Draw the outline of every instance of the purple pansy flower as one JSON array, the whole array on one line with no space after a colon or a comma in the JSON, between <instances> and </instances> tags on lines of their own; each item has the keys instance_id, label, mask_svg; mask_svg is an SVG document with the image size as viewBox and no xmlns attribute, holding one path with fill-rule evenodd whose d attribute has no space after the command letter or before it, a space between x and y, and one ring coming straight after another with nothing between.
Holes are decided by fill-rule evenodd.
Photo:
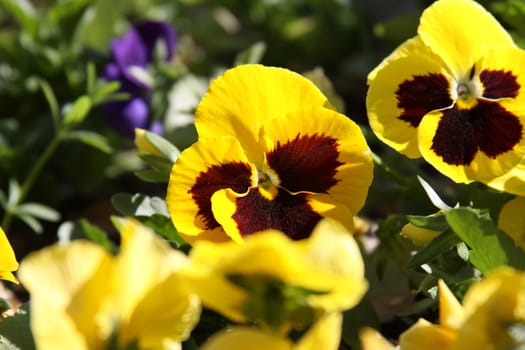
<instances>
[{"instance_id":1,"label":"purple pansy flower","mask_svg":"<svg viewBox=\"0 0 525 350\"><path fill-rule=\"evenodd\" d=\"M152 79L147 69L154 59L155 50L159 42L163 45L164 50L162 59L168 61L172 58L175 47L175 32L170 23L154 21L147 21L134 26L122 37L113 39L110 45L113 61L107 64L104 71L104 78L109 81L119 80L121 84L120 92L125 92L131 95L130 99L123 101L113 101L102 105L101 110L107 120L109 125L124 136L134 138L134 128L142 128L158 133L162 133L162 124L151 120L149 100L152 88Z\"/></svg>"}]
</instances>

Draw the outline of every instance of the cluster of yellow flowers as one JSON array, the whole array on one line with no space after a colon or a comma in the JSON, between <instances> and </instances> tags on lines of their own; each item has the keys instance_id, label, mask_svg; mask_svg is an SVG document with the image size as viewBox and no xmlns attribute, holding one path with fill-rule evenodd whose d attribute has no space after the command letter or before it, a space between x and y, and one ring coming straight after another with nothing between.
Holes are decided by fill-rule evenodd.
<instances>
[{"instance_id":1,"label":"cluster of yellow flowers","mask_svg":"<svg viewBox=\"0 0 525 350\"><path fill-rule=\"evenodd\" d=\"M268 349L339 349L343 311L356 306L368 288L360 249L353 237L353 218L363 206L373 177L372 155L358 126L346 116L338 113L322 92L309 79L285 69L250 64L231 69L213 81L196 111L197 142L182 152L171 170L166 201L175 228L193 246L187 255L173 248L157 234L131 218L119 219L120 249L115 255L96 243L79 240L51 245L24 258L17 276L31 294L31 327L38 349L179 349L198 323L202 307L216 311L236 324L211 336L203 345L203 350ZM417 35L403 44L370 73L367 106L372 129L383 142L411 158L421 157L456 182L480 181L509 193L524 195L525 115L525 52L519 49L499 23L474 0L438 0L423 13ZM503 266L470 287L461 305L443 281L439 282L440 324L435 326L422 318L399 338L400 349L518 349L525 345L525 319L522 290L525 274ZM17 282L12 273L19 266L4 233L0 230L0 278ZM363 349L393 349L391 344L370 328L360 333ZM525 205L522 198L504 208L500 222L504 225ZM437 234L431 231L416 232L408 225L402 233L424 244ZM518 224L504 228L523 248L525 227ZM136 140L138 148L153 154L158 152L139 129ZM291 339L291 331L301 334Z\"/></svg>"}]
</instances>

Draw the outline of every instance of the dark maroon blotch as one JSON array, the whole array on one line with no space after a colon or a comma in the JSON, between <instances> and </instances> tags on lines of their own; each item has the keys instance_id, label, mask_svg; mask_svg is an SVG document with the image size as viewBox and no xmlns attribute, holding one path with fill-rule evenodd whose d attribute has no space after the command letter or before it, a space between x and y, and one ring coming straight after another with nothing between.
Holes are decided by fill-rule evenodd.
<instances>
[{"instance_id":1,"label":"dark maroon blotch","mask_svg":"<svg viewBox=\"0 0 525 350\"><path fill-rule=\"evenodd\" d=\"M302 135L298 134L294 139L283 144L278 142L275 148L267 154L267 160L269 165L278 175L281 182L280 186L291 192L296 192L305 191L319 193L325 193L339 181L335 177L338 167L343 164L338 159L339 153L337 140L331 137L317 134L311 135Z\"/></svg>"},{"instance_id":2,"label":"dark maroon blotch","mask_svg":"<svg viewBox=\"0 0 525 350\"><path fill-rule=\"evenodd\" d=\"M419 75L413 76L413 79L404 81L397 87L396 96L398 102L397 106L404 111L398 118L409 123L413 127L418 127L422 119L428 112L448 107L453 103L449 93L449 83L444 75L436 73L430 73L426 75Z\"/></svg>"},{"instance_id":3,"label":"dark maroon blotch","mask_svg":"<svg viewBox=\"0 0 525 350\"><path fill-rule=\"evenodd\" d=\"M459 109L455 107L450 109L444 110L435 135L432 141L431 149L442 158L445 163L458 166L469 165L473 160L478 150L484 153L489 157L494 159L498 156L512 149L522 138L522 126L518 118L496 102L479 101L473 109Z\"/></svg>"},{"instance_id":4,"label":"dark maroon blotch","mask_svg":"<svg viewBox=\"0 0 525 350\"><path fill-rule=\"evenodd\" d=\"M489 98L493 99L502 98L516 97L519 92L520 86L515 75L511 71L497 70L483 70L480 74L480 79L484 87L483 97Z\"/></svg>"},{"instance_id":5,"label":"dark maroon blotch","mask_svg":"<svg viewBox=\"0 0 525 350\"><path fill-rule=\"evenodd\" d=\"M202 217L207 229L213 229L221 225L214 218L211 207L211 196L217 191L222 189L229 188L238 193L245 193L251 185L250 176L251 178L251 169L248 164L239 162L233 162L212 166L200 173L196 179L195 183L189 191L198 208L198 214Z\"/></svg>"},{"instance_id":6,"label":"dark maroon blotch","mask_svg":"<svg viewBox=\"0 0 525 350\"><path fill-rule=\"evenodd\" d=\"M276 197L272 201L262 196L257 188L252 188L247 196L237 198L237 209L233 217L237 224L240 234L244 236L267 229L275 229L283 232L292 239L297 240L309 237L316 224L320 221L321 217L318 213L314 212L310 205L308 204L306 194L299 194L293 195L280 188Z\"/></svg>"}]
</instances>

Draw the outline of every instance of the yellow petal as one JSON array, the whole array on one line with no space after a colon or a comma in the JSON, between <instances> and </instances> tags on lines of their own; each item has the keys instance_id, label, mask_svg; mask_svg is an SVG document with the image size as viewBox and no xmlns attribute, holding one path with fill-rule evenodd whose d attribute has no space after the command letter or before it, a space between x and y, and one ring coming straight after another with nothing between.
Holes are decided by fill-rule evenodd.
<instances>
[{"instance_id":1,"label":"yellow petal","mask_svg":"<svg viewBox=\"0 0 525 350\"><path fill-rule=\"evenodd\" d=\"M463 308L452 292L450 290L444 281L440 279L438 282L439 290L439 305L440 325L445 328L456 329L460 327L463 322L464 318L464 312Z\"/></svg>"},{"instance_id":2,"label":"yellow petal","mask_svg":"<svg viewBox=\"0 0 525 350\"><path fill-rule=\"evenodd\" d=\"M523 214L525 210L525 197L517 197L505 203L501 210L498 219L498 227L507 233L515 242L519 246L523 249L525 249L525 217Z\"/></svg>"},{"instance_id":3,"label":"yellow petal","mask_svg":"<svg viewBox=\"0 0 525 350\"><path fill-rule=\"evenodd\" d=\"M339 349L342 327L343 318L341 313L337 312L332 312L322 316L319 320L314 323L305 335L301 338L299 340L293 348L293 350L316 350L320 349L327 350L335 350Z\"/></svg>"},{"instance_id":4,"label":"yellow petal","mask_svg":"<svg viewBox=\"0 0 525 350\"><path fill-rule=\"evenodd\" d=\"M272 161L268 153L281 151L283 146L291 143L292 147L286 155L280 156L279 168L272 168L280 178L280 186L293 193L304 192L316 192L316 186L321 179L326 182L334 180L335 184L327 188L324 192L338 202L349 208L353 213L357 213L363 206L372 178L373 167L371 152L359 127L347 117L329 109L318 107L300 109L293 113L274 118L263 125L263 134L266 145L268 161ZM307 137L319 137L334 142L333 149L327 146L320 151L307 149L308 141L302 142ZM331 164L330 152L334 153L335 159L340 165ZM329 171L335 173L328 176ZM304 146L305 150L300 149Z\"/></svg>"},{"instance_id":5,"label":"yellow petal","mask_svg":"<svg viewBox=\"0 0 525 350\"><path fill-rule=\"evenodd\" d=\"M415 245L420 246L426 246L429 242L440 234L440 232L415 226L414 224L408 223L401 230L400 235L406 238L411 240Z\"/></svg>"},{"instance_id":6,"label":"yellow petal","mask_svg":"<svg viewBox=\"0 0 525 350\"><path fill-rule=\"evenodd\" d=\"M137 128L135 128L135 135L134 142L139 152L145 152L160 156L165 156L159 150L159 149L150 142L145 134L149 131L143 129Z\"/></svg>"},{"instance_id":7,"label":"yellow petal","mask_svg":"<svg viewBox=\"0 0 525 350\"><path fill-rule=\"evenodd\" d=\"M511 37L492 15L474 0L440 0L435 2L423 12L418 29L418 33L424 43L443 59L458 78L467 76L473 64L489 50L493 48L508 47L516 47Z\"/></svg>"},{"instance_id":8,"label":"yellow petal","mask_svg":"<svg viewBox=\"0 0 525 350\"><path fill-rule=\"evenodd\" d=\"M212 137L202 139L182 152L172 169L168 186L166 202L174 224L178 231L183 235L195 237L207 233L207 237L217 241L230 240L221 227L216 223L212 226L209 221L213 218L211 208L211 197L214 193L210 193L208 202L204 197L210 192L210 188L217 190L230 187L230 182L218 183L215 177L206 182L198 178L214 167L232 163L237 164L242 163L251 173L248 183L249 187L256 182L256 170L248 161L239 142L234 137ZM200 208L195 198L196 195L202 195ZM238 178L237 174L229 174L234 180ZM196 185L201 186L196 189Z\"/></svg>"},{"instance_id":9,"label":"yellow petal","mask_svg":"<svg viewBox=\"0 0 525 350\"><path fill-rule=\"evenodd\" d=\"M0 279L7 280L18 284L17 280L11 272L15 271L18 267L18 263L15 256L14 252L4 232L0 226Z\"/></svg>"},{"instance_id":10,"label":"yellow petal","mask_svg":"<svg viewBox=\"0 0 525 350\"><path fill-rule=\"evenodd\" d=\"M453 80L442 61L425 47L421 42L415 42L406 48L413 50L405 53L400 57L386 62L375 74L374 78L370 80L366 101L368 116L371 128L379 139L397 151L411 158L421 157L418 146L417 131L420 124L428 112L448 107L453 103L451 89L453 85Z\"/></svg>"},{"instance_id":11,"label":"yellow petal","mask_svg":"<svg viewBox=\"0 0 525 350\"><path fill-rule=\"evenodd\" d=\"M434 325L423 319L419 319L416 324L415 324L402 334L399 339L401 349L406 350L419 350L423 349L428 350L447 350L452 348L455 340L455 333L451 330Z\"/></svg>"},{"instance_id":12,"label":"yellow petal","mask_svg":"<svg viewBox=\"0 0 525 350\"><path fill-rule=\"evenodd\" d=\"M520 162L520 163L513 168L508 172L492 180L486 182L486 185L497 190L521 196L525 196L525 156Z\"/></svg>"},{"instance_id":13,"label":"yellow petal","mask_svg":"<svg viewBox=\"0 0 525 350\"><path fill-rule=\"evenodd\" d=\"M395 350L394 346L385 339L380 333L373 329L368 327L366 327L359 330L359 337L361 345L361 350Z\"/></svg>"},{"instance_id":14,"label":"yellow petal","mask_svg":"<svg viewBox=\"0 0 525 350\"><path fill-rule=\"evenodd\" d=\"M255 328L243 327L237 326L214 334L201 348L201 350L244 350L248 349L253 350L293 350L291 341L284 339L272 334L266 333Z\"/></svg>"},{"instance_id":15,"label":"yellow petal","mask_svg":"<svg viewBox=\"0 0 525 350\"><path fill-rule=\"evenodd\" d=\"M43 348L56 349L69 349L77 344L86 344L88 349L100 349L105 340L112 332L110 300L113 260L110 254L99 245L86 241L73 241L66 246L54 245L33 253L26 257L21 264L19 271L19 278L31 295L31 323L37 344ZM54 328L59 326L63 328Z\"/></svg>"},{"instance_id":16,"label":"yellow petal","mask_svg":"<svg viewBox=\"0 0 525 350\"><path fill-rule=\"evenodd\" d=\"M238 194L230 189L223 189L214 193L211 200L212 204L212 210L216 219L220 224L226 235L236 243L242 243L243 239L236 220L234 219L234 215L237 209L236 199L242 197L244 194Z\"/></svg>"},{"instance_id":17,"label":"yellow petal","mask_svg":"<svg viewBox=\"0 0 525 350\"><path fill-rule=\"evenodd\" d=\"M227 71L221 76L213 81L197 109L195 122L199 137L205 137L225 135L237 138L245 150L250 160L256 163L262 162L262 156L258 151L259 131L262 124L269 119L285 115L298 109L311 106L331 106L327 99L313 83L303 76L285 69L258 65L241 65Z\"/></svg>"}]
</instances>

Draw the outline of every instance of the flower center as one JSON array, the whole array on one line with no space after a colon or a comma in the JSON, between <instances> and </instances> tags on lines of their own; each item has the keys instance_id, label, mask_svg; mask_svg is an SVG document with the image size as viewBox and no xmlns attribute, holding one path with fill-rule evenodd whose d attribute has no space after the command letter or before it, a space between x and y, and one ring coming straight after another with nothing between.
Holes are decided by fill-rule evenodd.
<instances>
[{"instance_id":1,"label":"flower center","mask_svg":"<svg viewBox=\"0 0 525 350\"><path fill-rule=\"evenodd\" d=\"M469 80L460 81L457 86L456 90L457 96L457 105L459 109L468 109L472 108L477 104L477 100L481 95L482 90L481 89L478 82L469 77Z\"/></svg>"},{"instance_id":2,"label":"flower center","mask_svg":"<svg viewBox=\"0 0 525 350\"><path fill-rule=\"evenodd\" d=\"M269 169L257 169L257 173L258 177L257 185L262 195L271 201L278 193L278 186L280 182L277 174L273 170Z\"/></svg>"}]
</instances>

